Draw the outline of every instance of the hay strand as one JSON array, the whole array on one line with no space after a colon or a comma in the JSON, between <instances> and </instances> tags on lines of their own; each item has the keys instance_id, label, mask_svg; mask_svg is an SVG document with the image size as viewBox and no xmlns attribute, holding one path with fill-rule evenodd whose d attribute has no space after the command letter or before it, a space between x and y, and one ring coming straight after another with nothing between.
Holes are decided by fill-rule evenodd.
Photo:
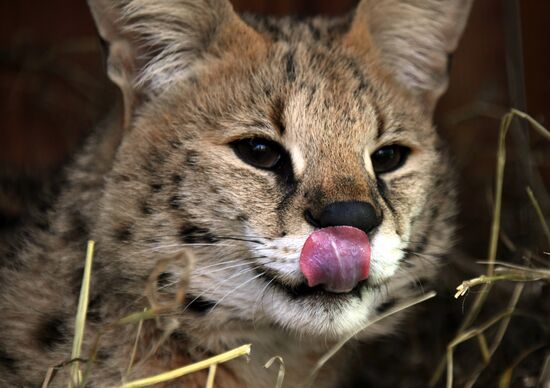
<instances>
[{"instance_id":1,"label":"hay strand","mask_svg":"<svg viewBox=\"0 0 550 388\"><path fill-rule=\"evenodd\" d=\"M94 241L88 241L83 278L79 298L77 313L75 323L75 333L73 341L73 346L71 355L71 359L76 359L80 358L85 328L86 319L89 297L90 282L94 248ZM77 387L82 384L82 373L80 367L80 362L74 362L71 366L70 372L69 388Z\"/></svg>"},{"instance_id":2,"label":"hay strand","mask_svg":"<svg viewBox=\"0 0 550 388\"><path fill-rule=\"evenodd\" d=\"M118 388L139 388L161 383L192 373L208 368L215 364L218 364L232 360L236 358L249 355L251 346L250 344L246 344L234 349L199 362L179 368L153 376L129 382L122 385Z\"/></svg>"},{"instance_id":3,"label":"hay strand","mask_svg":"<svg viewBox=\"0 0 550 388\"><path fill-rule=\"evenodd\" d=\"M264 366L266 368L270 368L272 364L276 361L278 361L279 365L279 367L275 388L282 388L285 374L285 367L283 358L279 356L275 356L270 359Z\"/></svg>"}]
</instances>

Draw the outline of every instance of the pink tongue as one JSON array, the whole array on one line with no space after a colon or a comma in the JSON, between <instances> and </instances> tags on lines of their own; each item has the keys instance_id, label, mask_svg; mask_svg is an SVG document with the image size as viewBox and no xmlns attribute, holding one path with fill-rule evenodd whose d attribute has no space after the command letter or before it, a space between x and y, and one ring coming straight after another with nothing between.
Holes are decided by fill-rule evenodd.
<instances>
[{"instance_id":1,"label":"pink tongue","mask_svg":"<svg viewBox=\"0 0 550 388\"><path fill-rule=\"evenodd\" d=\"M367 279L369 273L371 249L367 234L359 229L349 226L335 226L317 230L310 235L302 248L300 260L300 268L310 287L322 284L327 291L338 293L350 292L361 280Z\"/></svg>"}]
</instances>

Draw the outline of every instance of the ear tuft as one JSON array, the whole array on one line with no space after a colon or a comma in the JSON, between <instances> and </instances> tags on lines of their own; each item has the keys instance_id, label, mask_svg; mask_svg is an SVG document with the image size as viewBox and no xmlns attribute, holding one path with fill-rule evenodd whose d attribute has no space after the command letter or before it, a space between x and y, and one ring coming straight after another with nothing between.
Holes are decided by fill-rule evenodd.
<instances>
[{"instance_id":1,"label":"ear tuft","mask_svg":"<svg viewBox=\"0 0 550 388\"><path fill-rule=\"evenodd\" d=\"M349 39L354 42L366 42L366 44L373 45L382 65L392 73L394 78L414 93L426 98L428 104L434 105L447 86L448 56L455 50L467 20L472 0L362 0L357 9ZM369 35L361 38L356 35L365 35Z\"/></svg>"},{"instance_id":2,"label":"ear tuft","mask_svg":"<svg viewBox=\"0 0 550 388\"><path fill-rule=\"evenodd\" d=\"M140 71L135 80L135 85L140 88L145 88L155 91L161 91L176 78L184 78L189 75L194 64L208 53L215 40L220 39L220 33L230 24L239 20L228 0L211 0L205 1L189 0L185 1L167 0L154 1L146 0L132 0L123 9L121 21L123 25L123 32L135 42L139 54L138 58Z\"/></svg>"},{"instance_id":3,"label":"ear tuft","mask_svg":"<svg viewBox=\"0 0 550 388\"><path fill-rule=\"evenodd\" d=\"M223 51L238 50L237 40L242 47L255 36L255 32L240 19L227 0L87 0L95 20L100 36L108 45L107 72L111 80L118 85L124 95L125 115L127 124L136 103L145 95L154 95L162 92L177 80L186 79L201 62L210 55L221 56Z\"/></svg>"}]
</instances>

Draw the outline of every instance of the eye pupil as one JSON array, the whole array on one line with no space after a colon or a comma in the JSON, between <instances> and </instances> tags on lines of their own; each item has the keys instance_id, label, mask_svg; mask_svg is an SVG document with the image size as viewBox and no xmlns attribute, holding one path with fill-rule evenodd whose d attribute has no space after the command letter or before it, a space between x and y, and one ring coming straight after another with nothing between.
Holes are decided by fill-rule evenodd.
<instances>
[{"instance_id":1,"label":"eye pupil","mask_svg":"<svg viewBox=\"0 0 550 388\"><path fill-rule=\"evenodd\" d=\"M373 166L375 172L379 174L390 172L395 170L399 168L404 164L410 150L409 148L403 146L397 145L391 145L382 147L377 150L372 154L371 158Z\"/></svg>"},{"instance_id":2,"label":"eye pupil","mask_svg":"<svg viewBox=\"0 0 550 388\"><path fill-rule=\"evenodd\" d=\"M283 153L282 147L276 143L267 139L255 138L250 138L236 141L232 143L235 153L245 162L255 167L263 169L272 169L276 167Z\"/></svg>"}]
</instances>

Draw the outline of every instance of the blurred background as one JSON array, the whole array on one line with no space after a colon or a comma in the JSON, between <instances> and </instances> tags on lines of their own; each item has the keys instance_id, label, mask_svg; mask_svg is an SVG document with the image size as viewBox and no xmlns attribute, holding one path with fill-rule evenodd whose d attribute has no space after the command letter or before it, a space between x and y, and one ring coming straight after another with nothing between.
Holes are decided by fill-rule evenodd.
<instances>
[{"instance_id":1,"label":"blurred background","mask_svg":"<svg viewBox=\"0 0 550 388\"><path fill-rule=\"evenodd\" d=\"M435 123L443 137L447 139L458 172L461 203L459 238L456 253L450 260L441 286L446 288L405 331L404 337L383 340L362 350L372 364L372 352L376 352L381 376L370 372L358 377L357 386L425 386L472 299L456 302L449 290L466 278L475 276L485 269L475 262L487 258L492 212L497 142L500 117L512 107L525 111L543 125L549 128L550 114L550 0L477 0L460 46L454 57L449 90L440 102L435 117ZM102 57L94 27L84 0L20 0L0 2L0 229L13 228L23 217L43 183L49 181L77 147L90 129L108 110L118 96L104 75ZM520 120L516 120L509 135L504 191L503 216L498 258L520 264L548 269L550 244L525 190L531 186L544 214L550 216L549 186L550 182L550 144ZM518 359L519 354L527 353L513 371L510 386L537 386L549 343L550 295L548 283L536 282L522 295L521 306L533 319L514 318L508 336L482 376L480 386L496 386L503 372ZM232 0L238 11L284 15L340 14L351 10L357 1L301 0ZM457 371L459 387L461 375L481 359L475 344L463 351L465 361ZM505 285L493 291L494 300L486 310L487 317L510 299L510 291ZM400 373L387 373L387 360L403 366ZM427 325L423 321L430 321L431 337L421 330ZM402 347L410 351L410 360L403 361Z\"/></svg>"}]
</instances>

